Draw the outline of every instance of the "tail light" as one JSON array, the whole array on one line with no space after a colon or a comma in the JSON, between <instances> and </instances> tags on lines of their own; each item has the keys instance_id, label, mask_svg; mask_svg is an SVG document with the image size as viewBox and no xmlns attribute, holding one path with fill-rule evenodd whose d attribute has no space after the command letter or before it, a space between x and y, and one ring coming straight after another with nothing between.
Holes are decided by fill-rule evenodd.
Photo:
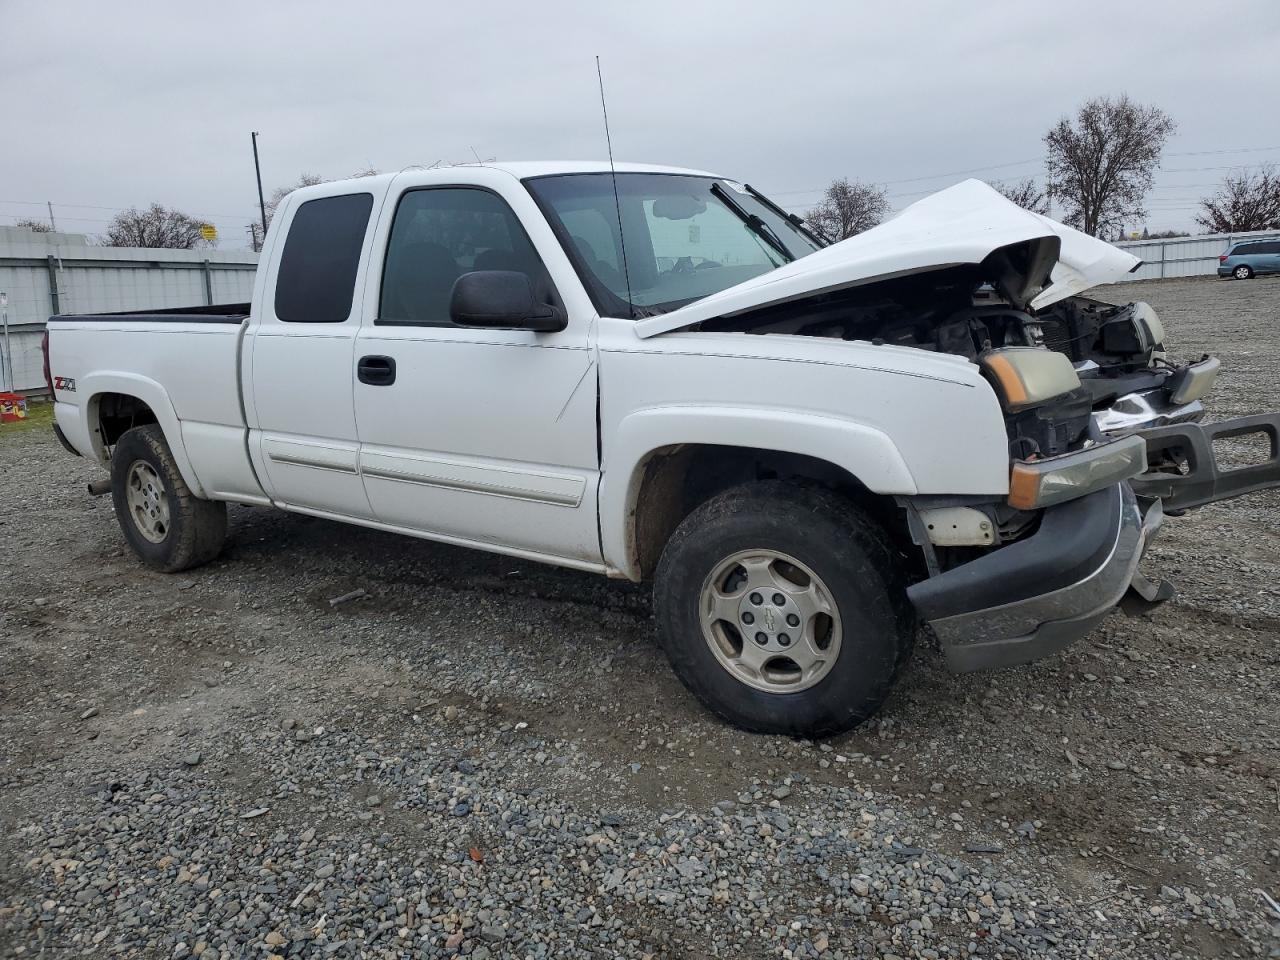
<instances>
[{"instance_id":1,"label":"tail light","mask_svg":"<svg viewBox=\"0 0 1280 960\"><path fill-rule=\"evenodd\" d=\"M1223 254L1218 257L1220 263L1225 263L1229 256L1228 254Z\"/></svg>"},{"instance_id":2,"label":"tail light","mask_svg":"<svg viewBox=\"0 0 1280 960\"><path fill-rule=\"evenodd\" d=\"M53 386L53 382L51 373L50 354L50 335L48 330L46 329L42 337L43 373L45 381L50 397L56 399Z\"/></svg>"}]
</instances>

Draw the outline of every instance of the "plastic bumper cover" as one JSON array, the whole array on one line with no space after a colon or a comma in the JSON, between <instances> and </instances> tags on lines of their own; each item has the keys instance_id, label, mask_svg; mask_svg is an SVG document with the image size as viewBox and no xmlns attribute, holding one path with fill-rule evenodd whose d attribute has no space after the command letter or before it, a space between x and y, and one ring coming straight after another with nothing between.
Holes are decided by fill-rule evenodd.
<instances>
[{"instance_id":1,"label":"plastic bumper cover","mask_svg":"<svg viewBox=\"0 0 1280 960\"><path fill-rule=\"evenodd\" d=\"M81 456L80 452L73 446L64 433L60 425L55 422L52 429L56 438L64 449L76 456Z\"/></svg>"},{"instance_id":2,"label":"plastic bumper cover","mask_svg":"<svg viewBox=\"0 0 1280 960\"><path fill-rule=\"evenodd\" d=\"M964 671L1003 667L1037 660L1060 650L1086 634L1119 603L1129 589L1145 547L1164 517L1159 502L1153 502L1144 516L1128 483L1122 483L1045 511L1036 534L908 588L908 594L920 616L930 624L941 642L951 670Z\"/></svg>"},{"instance_id":3,"label":"plastic bumper cover","mask_svg":"<svg viewBox=\"0 0 1280 960\"><path fill-rule=\"evenodd\" d=\"M1148 463L1155 464L1173 462L1180 472L1175 473L1157 469L1134 478L1131 483L1136 493L1143 497L1160 498L1167 512L1186 510L1249 493L1280 486L1280 411L1213 423L1180 423L1138 431L1138 435L1146 439ZM1214 441L1250 435L1263 435L1269 443L1269 452L1265 460L1236 468L1225 468L1219 464L1214 449Z\"/></svg>"}]
</instances>

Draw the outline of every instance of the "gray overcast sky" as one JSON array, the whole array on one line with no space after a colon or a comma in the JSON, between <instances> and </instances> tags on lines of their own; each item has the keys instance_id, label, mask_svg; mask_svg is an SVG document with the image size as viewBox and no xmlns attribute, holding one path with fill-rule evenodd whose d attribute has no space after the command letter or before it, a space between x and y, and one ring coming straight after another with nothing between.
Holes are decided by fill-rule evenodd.
<instances>
[{"instance_id":1,"label":"gray overcast sky","mask_svg":"<svg viewBox=\"0 0 1280 960\"><path fill-rule=\"evenodd\" d=\"M371 166L384 170L480 155L508 159L601 157L605 153L593 57L602 56L616 158L705 168L752 183L800 210L835 176L885 183L898 208L978 167L982 178L1039 175L1044 130L1088 96L1124 92L1169 111L1179 123L1148 206L1150 228L1190 227L1194 203L1232 166L1280 159L1280 5L1272 0L1233 0L1229 8L1205 2L937 3L595 3L523 2L393 3L59 3L0 0L0 89L4 91L0 157L0 223L46 212L34 204L52 200L60 229L99 233L115 209L158 201L211 220L220 227L223 250L241 246L257 205L248 132L259 130L265 189L293 182L303 170L334 178Z\"/></svg>"}]
</instances>

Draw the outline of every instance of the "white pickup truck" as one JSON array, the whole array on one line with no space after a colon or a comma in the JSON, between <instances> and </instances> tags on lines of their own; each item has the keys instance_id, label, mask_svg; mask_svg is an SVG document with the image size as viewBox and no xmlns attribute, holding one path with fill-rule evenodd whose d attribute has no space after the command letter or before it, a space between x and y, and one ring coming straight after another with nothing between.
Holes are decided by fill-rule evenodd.
<instances>
[{"instance_id":1,"label":"white pickup truck","mask_svg":"<svg viewBox=\"0 0 1280 960\"><path fill-rule=\"evenodd\" d=\"M870 232L828 246L753 188L703 172L628 164L512 163L402 172L300 189L283 202L267 239L251 305L51 318L45 351L59 437L70 450L104 464L123 534L144 563L169 573L210 561L223 546L228 501L289 510L638 581L652 580L658 635L680 679L716 714L749 730L818 736L846 730L877 710L910 651L918 623L930 624L953 668L965 670L1027 662L1064 647L1124 600L1155 604L1172 593L1136 570L1145 545L1165 514L1280 483L1276 414L1201 426L1201 399L1218 373L1215 358L1180 366L1164 358L1162 324L1147 304L1107 305L1077 295L1137 267L1129 254L1013 205L976 180L936 193ZM1270 436L1271 460L1232 472L1218 469L1211 441L1252 431Z\"/></svg>"}]
</instances>

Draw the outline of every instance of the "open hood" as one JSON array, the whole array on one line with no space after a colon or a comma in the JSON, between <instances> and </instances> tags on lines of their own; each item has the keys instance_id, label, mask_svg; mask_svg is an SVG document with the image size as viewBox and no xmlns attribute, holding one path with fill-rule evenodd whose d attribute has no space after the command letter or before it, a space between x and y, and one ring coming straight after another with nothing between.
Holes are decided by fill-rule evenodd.
<instances>
[{"instance_id":1,"label":"open hood","mask_svg":"<svg viewBox=\"0 0 1280 960\"><path fill-rule=\"evenodd\" d=\"M1121 279L1142 261L1105 242L1017 206L982 181L970 179L912 204L886 223L742 283L668 313L636 321L635 330L644 339L717 317L730 316L767 306L886 279L963 264L980 264L999 249L1031 241L1056 239L1059 249L1048 283L1031 297L1029 306L1038 309L1092 287ZM1039 286L1038 278L1024 276L1023 281ZM1043 270L1043 262L1032 265Z\"/></svg>"}]
</instances>

